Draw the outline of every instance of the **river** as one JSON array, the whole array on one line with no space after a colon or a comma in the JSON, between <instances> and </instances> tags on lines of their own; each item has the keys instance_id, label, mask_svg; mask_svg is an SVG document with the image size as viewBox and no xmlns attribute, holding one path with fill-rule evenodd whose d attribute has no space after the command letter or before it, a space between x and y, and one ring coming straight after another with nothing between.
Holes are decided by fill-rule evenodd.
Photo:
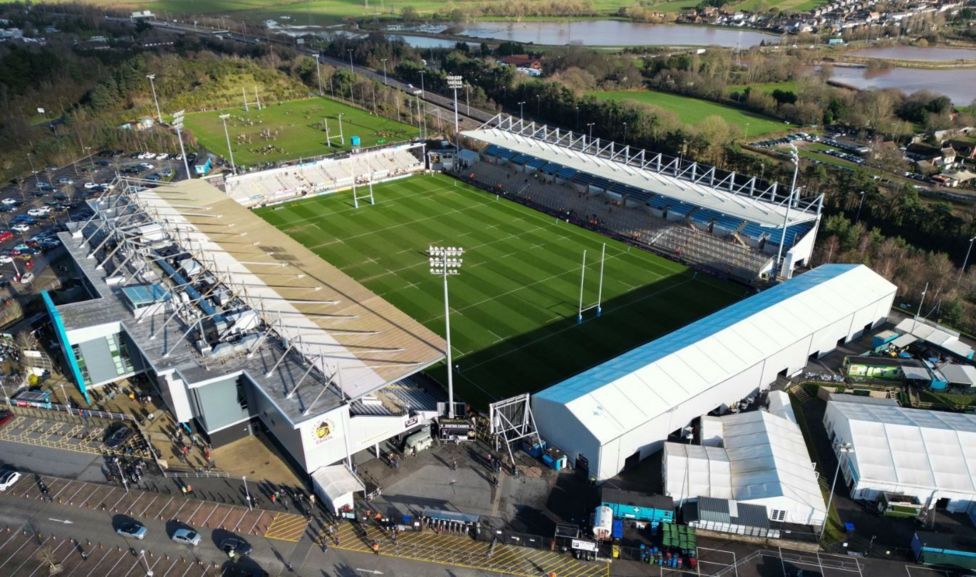
<instances>
[{"instance_id":1,"label":"river","mask_svg":"<svg viewBox=\"0 0 976 577\"><path fill-rule=\"evenodd\" d=\"M580 21L485 22L479 22L465 26L461 34L475 38L547 45L581 44L591 46L713 46L750 48L763 42L776 44L781 40L778 36L752 30L673 24L656 24L611 20L584 20Z\"/></svg>"},{"instance_id":2,"label":"river","mask_svg":"<svg viewBox=\"0 0 976 577\"><path fill-rule=\"evenodd\" d=\"M908 94L922 90L926 90L948 96L954 104L967 106L973 103L976 98L976 68L952 69L926 69L895 67L874 71L861 67L847 67L835 66L830 79L859 89L889 88L898 89Z\"/></svg>"},{"instance_id":3,"label":"river","mask_svg":"<svg viewBox=\"0 0 976 577\"><path fill-rule=\"evenodd\" d=\"M976 61L976 49L941 47L928 47L898 46L896 47L870 48L855 50L845 53L852 56L881 59L923 62L949 62L963 60Z\"/></svg>"}]
</instances>

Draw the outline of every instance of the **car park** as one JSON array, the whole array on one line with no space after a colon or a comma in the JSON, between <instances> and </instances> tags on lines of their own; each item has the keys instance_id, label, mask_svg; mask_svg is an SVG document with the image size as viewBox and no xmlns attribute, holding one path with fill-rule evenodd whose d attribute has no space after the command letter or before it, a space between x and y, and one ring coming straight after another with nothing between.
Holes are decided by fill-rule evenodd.
<instances>
[{"instance_id":1,"label":"car park","mask_svg":"<svg viewBox=\"0 0 976 577\"><path fill-rule=\"evenodd\" d=\"M14 485L21 477L21 473L14 469L8 468L0 472L0 491L5 491Z\"/></svg>"},{"instance_id":2,"label":"car park","mask_svg":"<svg viewBox=\"0 0 976 577\"><path fill-rule=\"evenodd\" d=\"M175 530L170 538L175 542L192 546L196 546L200 544L201 538L200 534L194 530L189 528L182 527Z\"/></svg>"},{"instance_id":3,"label":"car park","mask_svg":"<svg viewBox=\"0 0 976 577\"><path fill-rule=\"evenodd\" d=\"M148 532L148 530L141 524L133 521L124 524L116 529L116 533L120 535L120 536L133 538L139 540L143 540Z\"/></svg>"}]
</instances>

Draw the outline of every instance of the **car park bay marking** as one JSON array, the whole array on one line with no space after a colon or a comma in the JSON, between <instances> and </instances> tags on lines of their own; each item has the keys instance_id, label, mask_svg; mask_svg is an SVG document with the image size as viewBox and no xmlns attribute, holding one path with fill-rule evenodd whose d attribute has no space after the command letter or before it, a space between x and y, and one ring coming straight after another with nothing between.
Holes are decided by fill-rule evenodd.
<instances>
[{"instance_id":1,"label":"car park bay marking","mask_svg":"<svg viewBox=\"0 0 976 577\"><path fill-rule=\"evenodd\" d=\"M63 524L73 524L73 521L66 519L48 518L49 521L55 522Z\"/></svg>"}]
</instances>

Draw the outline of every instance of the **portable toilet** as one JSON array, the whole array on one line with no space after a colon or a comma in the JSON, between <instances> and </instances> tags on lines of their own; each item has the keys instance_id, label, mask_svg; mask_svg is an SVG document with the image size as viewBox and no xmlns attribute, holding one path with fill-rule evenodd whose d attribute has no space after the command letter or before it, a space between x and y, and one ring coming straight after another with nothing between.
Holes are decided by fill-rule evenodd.
<instances>
[{"instance_id":1,"label":"portable toilet","mask_svg":"<svg viewBox=\"0 0 976 577\"><path fill-rule=\"evenodd\" d=\"M355 135L353 135L350 140L352 148L357 148L361 147L361 140L359 136Z\"/></svg>"}]
</instances>

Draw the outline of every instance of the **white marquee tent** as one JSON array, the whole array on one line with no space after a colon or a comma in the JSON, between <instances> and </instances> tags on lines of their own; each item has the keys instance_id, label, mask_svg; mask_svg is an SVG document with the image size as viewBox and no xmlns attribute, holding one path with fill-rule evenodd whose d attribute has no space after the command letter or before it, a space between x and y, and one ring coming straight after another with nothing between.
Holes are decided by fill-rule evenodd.
<instances>
[{"instance_id":1,"label":"white marquee tent","mask_svg":"<svg viewBox=\"0 0 976 577\"><path fill-rule=\"evenodd\" d=\"M613 477L625 467L661 449L668 435L699 416L742 399L774 382L778 377L803 370L811 358L831 351L840 343L856 338L886 319L895 295L896 287L864 265L824 265L757 294L531 396L533 412L542 437L565 452L599 481Z\"/></svg>"},{"instance_id":2,"label":"white marquee tent","mask_svg":"<svg viewBox=\"0 0 976 577\"><path fill-rule=\"evenodd\" d=\"M976 415L906 408L893 404L863 404L852 398L833 396L827 407L824 419L825 426L835 445L852 444L853 452L843 454L842 472L856 499L876 500L882 491L914 496L927 507L934 506L940 499L952 512L965 512L976 499Z\"/></svg>"},{"instance_id":3,"label":"white marquee tent","mask_svg":"<svg viewBox=\"0 0 976 577\"><path fill-rule=\"evenodd\" d=\"M765 506L770 519L798 524L820 526L826 518L826 507L817 480L817 475L786 394L780 390L770 392L770 409L717 417L703 417L702 429L707 429L722 443L723 448L665 443L664 467L665 494L672 497L677 504L703 497L733 499L739 502Z\"/></svg>"}]
</instances>

